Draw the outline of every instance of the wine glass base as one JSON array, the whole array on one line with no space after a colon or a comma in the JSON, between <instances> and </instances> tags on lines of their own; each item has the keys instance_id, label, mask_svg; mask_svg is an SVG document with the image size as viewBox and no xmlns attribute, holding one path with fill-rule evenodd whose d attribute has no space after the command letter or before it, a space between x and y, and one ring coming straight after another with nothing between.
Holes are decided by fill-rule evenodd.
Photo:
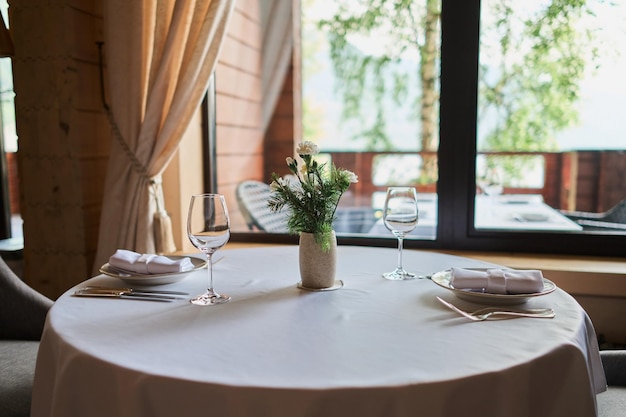
<instances>
[{"instance_id":1,"label":"wine glass base","mask_svg":"<svg viewBox=\"0 0 626 417\"><path fill-rule=\"evenodd\" d=\"M383 278L390 280L408 280L417 278L416 274L410 273L404 270L395 269L394 271L382 274Z\"/></svg>"},{"instance_id":2,"label":"wine glass base","mask_svg":"<svg viewBox=\"0 0 626 417\"><path fill-rule=\"evenodd\" d=\"M216 293L212 294L206 293L191 299L190 302L195 305L206 306L212 305L223 304L230 301L232 297L225 295L221 295Z\"/></svg>"}]
</instances>

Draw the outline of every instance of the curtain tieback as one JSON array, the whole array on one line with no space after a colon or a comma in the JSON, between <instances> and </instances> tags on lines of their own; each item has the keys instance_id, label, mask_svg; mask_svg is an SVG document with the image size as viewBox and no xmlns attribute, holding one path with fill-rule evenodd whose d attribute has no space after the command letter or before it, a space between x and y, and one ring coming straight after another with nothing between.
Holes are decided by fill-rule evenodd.
<instances>
[{"instance_id":1,"label":"curtain tieback","mask_svg":"<svg viewBox=\"0 0 626 417\"><path fill-rule=\"evenodd\" d=\"M148 173L146 167L141 163L130 149L123 137L114 119L110 109L107 105L105 108L114 136L131 163L131 166L140 176L148 181L152 195L155 200L157 210L154 214L153 219L153 228L155 243L155 249L158 254L171 253L176 251L176 247L173 236L171 220L165 208L161 174L151 177Z\"/></svg>"},{"instance_id":2,"label":"curtain tieback","mask_svg":"<svg viewBox=\"0 0 626 417\"><path fill-rule=\"evenodd\" d=\"M155 241L155 246L157 253L162 254L176 252L176 247L174 241L172 229L171 218L165 209L161 175L157 175L150 180L151 191L155 199L156 205L156 211L153 217L153 221Z\"/></svg>"}]
</instances>

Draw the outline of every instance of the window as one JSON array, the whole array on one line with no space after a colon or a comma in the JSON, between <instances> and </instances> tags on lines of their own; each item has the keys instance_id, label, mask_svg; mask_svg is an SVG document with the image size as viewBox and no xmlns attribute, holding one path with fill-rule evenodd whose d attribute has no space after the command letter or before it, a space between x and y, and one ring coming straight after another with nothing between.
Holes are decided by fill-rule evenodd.
<instances>
[{"instance_id":1,"label":"window","mask_svg":"<svg viewBox=\"0 0 626 417\"><path fill-rule=\"evenodd\" d=\"M443 246L475 250L508 250L512 251L607 255L619 256L624 254L624 245L626 238L621 232L593 231L566 232L533 230L521 231L486 229L477 227L474 223L478 209L473 203L476 192L476 181L477 169L474 157L477 151L477 135L480 126L477 122L479 113L477 105L480 101L479 90L479 21L481 14L479 1L453 5L449 2L443 2L442 32L443 36L442 65L441 131L439 184L440 214L440 231L444 229ZM559 173L553 171L550 178L554 179ZM487 7L490 2L484 2L483 7Z\"/></svg>"},{"instance_id":2,"label":"window","mask_svg":"<svg viewBox=\"0 0 626 417\"><path fill-rule=\"evenodd\" d=\"M603 160L605 172L615 179L604 184L614 188L612 199L626 198L626 192L615 185L626 173L623 138L613 149L602 149L614 153L609 155L585 147L549 148L521 147L516 141L500 147L485 139L498 123L492 112L499 110L485 106L490 93L488 81L493 81L507 69L498 66L503 60L487 54L488 46L500 39L499 28L489 27L489 9L519 2L485 1L471 0L462 3L443 0L441 4L441 51L439 85L437 146L430 150L436 157L438 167L434 181L420 183L421 192L435 194L435 204L431 206L435 223L433 236L407 239L406 246L417 248L443 248L467 250L497 250L619 256L626 254L626 236L623 230L592 230L581 226L571 230L537 227L541 220L540 214L519 209L534 201L554 212L577 210L600 212L610 198L596 196L593 204L583 207L588 198L574 192L581 184L589 186L590 176L599 176L597 169L592 167L583 176L583 165L594 159ZM415 166L424 165L424 150L418 146L409 148L410 153L397 155L402 146L393 144L389 150L366 152L330 152L338 166L346 167L345 161L353 157L353 163L372 167L373 175L359 187L368 189L372 196L368 204L376 205L374 194L390 181L390 171L375 171L378 167L407 165L400 170L406 183L422 171ZM379 245L395 245L393 236L383 237L369 233L350 233L340 238L340 243ZM514 207L508 215L519 227L500 226L488 222L501 213L501 206L494 211L493 203L499 204L504 201L502 195L493 196L493 189L511 197L507 207ZM523 4L531 14L550 3L538 0ZM520 19L520 10L503 10L512 18ZM555 81L546 74L535 78L554 85ZM347 130L353 132L367 125L358 123ZM585 144L595 143L593 129ZM564 65L560 56L552 65ZM549 199L544 195L546 188L552 189ZM497 187L489 189L488 182L496 183ZM517 92L508 90L515 101ZM262 235L254 234L255 239L266 239ZM526 128L542 128L531 123ZM617 133L602 133L619 138ZM355 195L356 204L364 203ZM367 119L376 121L375 113ZM539 60L541 55L528 58ZM313 105L304 101L303 107ZM544 100L555 99L547 95ZM363 173L355 170L363 178Z\"/></svg>"},{"instance_id":3,"label":"window","mask_svg":"<svg viewBox=\"0 0 626 417\"><path fill-rule=\"evenodd\" d=\"M483 0L481 4L481 26L479 60L477 146L479 151L476 171L477 187L475 228L482 230L532 230L563 233L591 232L625 233L626 216L614 211L604 214L626 198L626 187L620 179L619 169L624 167L625 133L616 110L626 97L626 89L622 87L621 75L626 68L626 58L620 50L626 46L626 34L622 29L626 7L612 2L552 2L548 1L506 2L499 0Z\"/></svg>"},{"instance_id":4,"label":"window","mask_svg":"<svg viewBox=\"0 0 626 417\"><path fill-rule=\"evenodd\" d=\"M0 59L0 139L0 156L2 168L2 175L0 187L0 234L2 238L14 238L18 241L22 239L21 218L19 211L19 200L16 153L17 149L17 137L15 121L14 93L13 88L12 61L10 57L4 55ZM6 0L0 0L0 9L4 21L8 28L8 5Z\"/></svg>"}]
</instances>

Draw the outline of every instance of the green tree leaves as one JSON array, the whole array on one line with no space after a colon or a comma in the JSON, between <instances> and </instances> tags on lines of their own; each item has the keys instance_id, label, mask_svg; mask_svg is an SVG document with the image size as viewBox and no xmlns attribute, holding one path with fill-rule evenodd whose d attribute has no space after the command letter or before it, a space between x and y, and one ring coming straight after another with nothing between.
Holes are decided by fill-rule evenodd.
<instances>
[{"instance_id":1,"label":"green tree leaves","mask_svg":"<svg viewBox=\"0 0 626 417\"><path fill-rule=\"evenodd\" d=\"M585 18L593 16L593 6L603 0L554 0L536 3L535 8L529 11L528 3L511 0L484 0L482 4L481 62L479 115L490 120L481 150L513 150L550 151L556 148L555 134L578 122L577 104L580 98L580 83L589 67L595 63L598 53L590 27L584 25ZM364 141L368 150L389 150L392 145L386 130L393 118L388 103L416 108L414 116L420 127L420 138L416 138L416 149L436 150L438 142L437 134L440 20L440 0L411 1L407 0L337 0L338 7L333 17L319 22L319 28L328 33L334 70L338 80L336 88L344 102L343 119L358 120L363 128L354 134L354 138ZM384 48L373 53L357 49L351 41L354 36L373 35L376 42L384 42ZM420 57L412 71L397 64L407 52ZM364 97L369 97L366 103L373 103L376 117L365 117Z\"/></svg>"}]
</instances>

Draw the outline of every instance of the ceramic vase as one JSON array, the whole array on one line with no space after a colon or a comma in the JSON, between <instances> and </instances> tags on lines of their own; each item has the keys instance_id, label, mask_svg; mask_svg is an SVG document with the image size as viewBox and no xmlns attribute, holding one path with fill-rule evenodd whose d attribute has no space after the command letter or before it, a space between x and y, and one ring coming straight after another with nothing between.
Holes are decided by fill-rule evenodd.
<instances>
[{"instance_id":1,"label":"ceramic vase","mask_svg":"<svg viewBox=\"0 0 626 417\"><path fill-rule=\"evenodd\" d=\"M321 289L330 288L335 285L337 242L335 232L333 230L330 237L330 246L329 250L322 249L315 239L315 235L311 233L301 232L299 242L299 263L301 282L302 287L309 289Z\"/></svg>"}]
</instances>

